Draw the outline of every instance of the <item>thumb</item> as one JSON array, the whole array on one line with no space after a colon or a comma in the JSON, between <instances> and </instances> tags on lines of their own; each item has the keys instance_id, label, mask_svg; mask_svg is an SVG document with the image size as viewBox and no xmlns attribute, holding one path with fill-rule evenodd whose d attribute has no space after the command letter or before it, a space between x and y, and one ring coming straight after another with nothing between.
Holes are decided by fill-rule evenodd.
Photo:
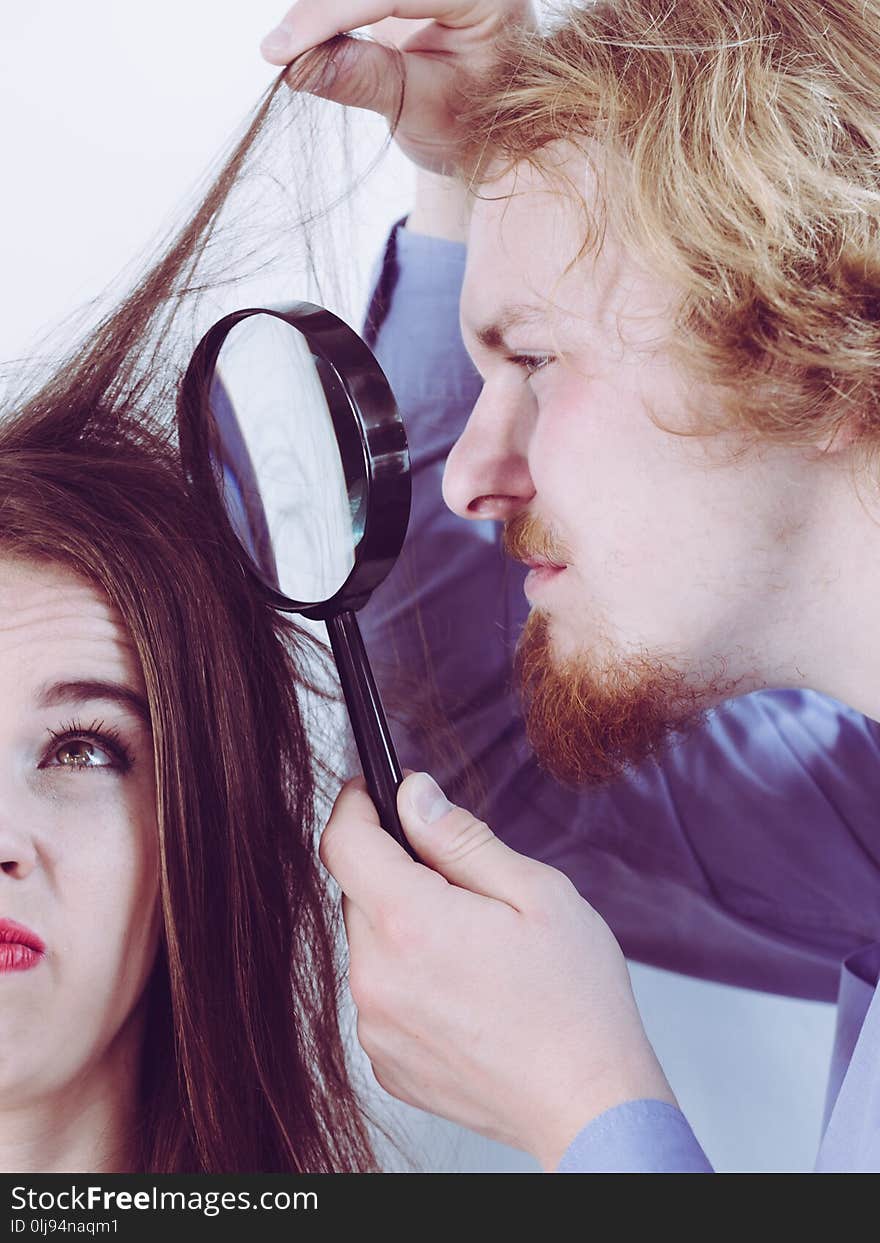
<instances>
[{"instance_id":1,"label":"thumb","mask_svg":"<svg viewBox=\"0 0 880 1243\"><path fill-rule=\"evenodd\" d=\"M287 85L294 91L304 91L343 105L358 107L381 114L391 122L397 115L401 101L404 75L400 53L384 44L368 39L345 36L337 36L298 57L291 65L286 76Z\"/></svg>"},{"instance_id":2,"label":"thumb","mask_svg":"<svg viewBox=\"0 0 880 1243\"><path fill-rule=\"evenodd\" d=\"M457 886L488 897L498 899L519 910L527 906L533 870L540 865L510 848L497 838L487 824L467 811L450 803L434 780L426 773L412 773L402 782L397 795L398 810L405 833L422 861Z\"/></svg>"}]
</instances>

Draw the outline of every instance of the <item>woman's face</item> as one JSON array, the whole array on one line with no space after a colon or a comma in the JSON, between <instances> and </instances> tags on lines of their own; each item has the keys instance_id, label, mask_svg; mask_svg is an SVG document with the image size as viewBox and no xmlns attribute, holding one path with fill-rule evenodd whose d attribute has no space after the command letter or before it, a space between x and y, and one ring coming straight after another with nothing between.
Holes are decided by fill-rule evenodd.
<instances>
[{"instance_id":1,"label":"woman's face","mask_svg":"<svg viewBox=\"0 0 880 1243\"><path fill-rule=\"evenodd\" d=\"M69 1090L88 1100L92 1089L112 1091L136 1066L140 1032L137 1007L155 957L158 938L158 858L152 740L139 662L121 618L98 589L65 568L0 558L0 1042L0 1110L33 1104Z\"/></svg>"}]
</instances>

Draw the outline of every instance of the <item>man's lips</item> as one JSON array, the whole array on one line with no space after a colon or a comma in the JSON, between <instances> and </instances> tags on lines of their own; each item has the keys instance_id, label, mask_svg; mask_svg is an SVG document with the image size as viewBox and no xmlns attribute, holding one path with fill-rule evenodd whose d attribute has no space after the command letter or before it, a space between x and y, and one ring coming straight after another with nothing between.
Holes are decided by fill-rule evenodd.
<instances>
[{"instance_id":1,"label":"man's lips","mask_svg":"<svg viewBox=\"0 0 880 1243\"><path fill-rule=\"evenodd\" d=\"M37 966L45 954L45 945L39 937L28 928L9 919L0 919L0 972L27 970Z\"/></svg>"},{"instance_id":2,"label":"man's lips","mask_svg":"<svg viewBox=\"0 0 880 1243\"><path fill-rule=\"evenodd\" d=\"M524 582L524 593L531 601L542 588L558 580L567 568L565 565L559 565L548 561L533 559L525 559L524 564L528 567L529 571Z\"/></svg>"}]
</instances>

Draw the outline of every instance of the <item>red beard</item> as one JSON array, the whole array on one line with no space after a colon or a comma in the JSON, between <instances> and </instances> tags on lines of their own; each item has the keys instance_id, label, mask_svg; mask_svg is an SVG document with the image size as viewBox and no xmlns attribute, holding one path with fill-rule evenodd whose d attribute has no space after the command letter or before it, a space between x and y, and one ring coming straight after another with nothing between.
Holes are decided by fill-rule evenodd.
<instances>
[{"instance_id":1,"label":"red beard","mask_svg":"<svg viewBox=\"0 0 880 1243\"><path fill-rule=\"evenodd\" d=\"M560 660L555 656L547 617L537 610L529 615L517 650L516 667L522 695L529 741L541 765L560 781L571 786L598 785L619 776L623 769L657 752L671 736L683 734L700 723L708 706L717 702L734 688L719 681L693 686L682 672L646 655L622 656L603 666L591 666L584 656Z\"/></svg>"}]
</instances>

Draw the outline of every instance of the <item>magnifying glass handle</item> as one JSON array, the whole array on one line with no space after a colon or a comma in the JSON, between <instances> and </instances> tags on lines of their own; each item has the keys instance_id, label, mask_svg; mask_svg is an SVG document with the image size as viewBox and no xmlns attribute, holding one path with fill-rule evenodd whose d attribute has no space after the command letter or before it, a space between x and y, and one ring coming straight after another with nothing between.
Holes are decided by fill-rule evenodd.
<instances>
[{"instance_id":1,"label":"magnifying glass handle","mask_svg":"<svg viewBox=\"0 0 880 1243\"><path fill-rule=\"evenodd\" d=\"M396 792L402 780L402 773L366 652L355 613L349 609L325 618L331 645L341 682L364 775L370 795L378 811L381 824L404 848L413 859L418 857L406 838L397 813Z\"/></svg>"}]
</instances>

